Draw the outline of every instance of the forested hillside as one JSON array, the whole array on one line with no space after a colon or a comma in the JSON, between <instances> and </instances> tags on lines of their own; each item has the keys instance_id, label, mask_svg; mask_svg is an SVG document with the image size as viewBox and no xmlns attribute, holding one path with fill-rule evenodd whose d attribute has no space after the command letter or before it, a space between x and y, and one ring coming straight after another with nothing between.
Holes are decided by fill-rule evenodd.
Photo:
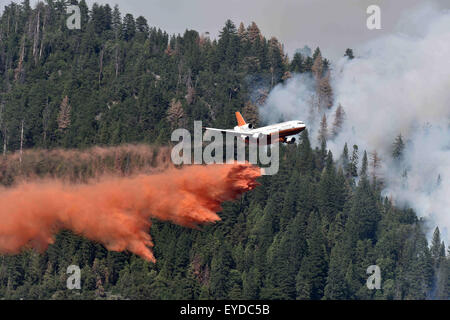
<instances>
[{"instance_id":1,"label":"forested hillside","mask_svg":"<svg viewBox=\"0 0 450 320\"><path fill-rule=\"evenodd\" d=\"M450 260L437 228L431 243L427 242L424 225L409 208L397 208L392 200L381 196L382 182L369 168L367 153L355 146L335 156L327 150L326 139L319 137L321 148L312 148L312 138L305 130L298 144L281 146L280 173L260 178L261 185L238 201L224 204L220 222L195 231L155 220L150 231L155 243L156 265L131 254L108 251L102 246L67 232L59 233L56 240L42 255L30 249L19 255L0 256L0 298L11 299L366 299L450 299ZM306 73L317 79L317 91L323 108L332 104L332 91L329 81L329 64L318 48L311 54L297 53L289 60L277 38L265 39L254 22L248 26L226 21L217 41L189 29L182 35L170 35L154 27L143 18L121 13L117 7L95 5L89 9L84 0L78 3L82 12L81 30L69 30L66 26L67 15L63 1L48 0L32 8L27 1L6 6L0 18L0 135L3 148L0 182L7 187L23 177L57 176L78 183L105 171L124 175L165 160L142 147L130 146L97 153L91 149L92 158L80 159L74 150L70 157L58 148L85 149L95 145L116 146L125 143L149 143L157 150L169 142L172 129L180 127L191 128L194 120L202 120L205 124L223 128L235 126L234 111L242 111L245 118L256 125L260 124L258 109L272 88L297 73ZM81 266L82 290L66 290L67 267L73 264ZM382 270L381 290L369 290L366 285L368 266L377 264ZM400 139L394 149L394 158L402 151ZM345 55L352 59L353 53L349 49ZM339 130L339 121L332 129Z\"/></svg>"}]
</instances>

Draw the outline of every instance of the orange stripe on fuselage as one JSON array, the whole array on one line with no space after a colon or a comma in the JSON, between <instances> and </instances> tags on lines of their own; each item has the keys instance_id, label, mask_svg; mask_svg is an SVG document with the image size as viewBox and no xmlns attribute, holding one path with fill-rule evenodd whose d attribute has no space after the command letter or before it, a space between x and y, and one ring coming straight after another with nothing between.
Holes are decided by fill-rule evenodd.
<instances>
[{"instance_id":1,"label":"orange stripe on fuselage","mask_svg":"<svg viewBox=\"0 0 450 320\"><path fill-rule=\"evenodd\" d=\"M297 128L293 128L284 130L280 130L278 133L278 134L280 138L284 138L284 137L297 134L301 132L306 128L304 127L299 127ZM273 135L272 133L271 135Z\"/></svg>"}]
</instances>

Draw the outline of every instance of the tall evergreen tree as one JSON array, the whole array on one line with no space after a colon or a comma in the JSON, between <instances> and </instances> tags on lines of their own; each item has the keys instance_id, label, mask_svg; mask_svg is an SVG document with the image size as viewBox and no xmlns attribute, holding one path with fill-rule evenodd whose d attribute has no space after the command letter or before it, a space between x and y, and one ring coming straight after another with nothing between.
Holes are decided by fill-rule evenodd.
<instances>
[{"instance_id":1,"label":"tall evergreen tree","mask_svg":"<svg viewBox=\"0 0 450 320\"><path fill-rule=\"evenodd\" d=\"M400 160L402 159L404 150L405 148L405 144L404 144L402 135L401 134L397 136L394 142L393 147L392 155L394 159L399 161Z\"/></svg>"},{"instance_id":2,"label":"tall evergreen tree","mask_svg":"<svg viewBox=\"0 0 450 320\"><path fill-rule=\"evenodd\" d=\"M132 14L126 14L123 20L123 28L122 30L123 34L123 38L127 41L131 40L134 36L136 32L136 26L134 18Z\"/></svg>"},{"instance_id":3,"label":"tall evergreen tree","mask_svg":"<svg viewBox=\"0 0 450 320\"><path fill-rule=\"evenodd\" d=\"M308 227L310 234L309 238L307 241L308 245L307 254L303 261L296 278L297 278L297 282L296 286L297 290L297 299L321 299L323 295L326 282L327 271L327 267L325 243L321 228L321 222L318 213L312 213L308 222Z\"/></svg>"}]
</instances>

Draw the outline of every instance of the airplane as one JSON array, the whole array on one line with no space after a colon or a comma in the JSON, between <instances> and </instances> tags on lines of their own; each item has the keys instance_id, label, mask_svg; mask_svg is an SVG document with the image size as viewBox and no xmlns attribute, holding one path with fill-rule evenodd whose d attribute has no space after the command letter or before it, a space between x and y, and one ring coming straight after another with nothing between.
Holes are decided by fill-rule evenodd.
<instances>
[{"instance_id":1,"label":"airplane","mask_svg":"<svg viewBox=\"0 0 450 320\"><path fill-rule=\"evenodd\" d=\"M246 123L240 112L235 113L238 125L231 129L204 128L205 130L214 131L231 134L239 136L247 143L250 141L250 137L259 142L262 137L267 136L267 144L275 143L271 138L278 131L278 141L284 143L291 144L295 142L295 135L303 131L306 127L304 122L297 120L289 121L254 129L252 123Z\"/></svg>"}]
</instances>

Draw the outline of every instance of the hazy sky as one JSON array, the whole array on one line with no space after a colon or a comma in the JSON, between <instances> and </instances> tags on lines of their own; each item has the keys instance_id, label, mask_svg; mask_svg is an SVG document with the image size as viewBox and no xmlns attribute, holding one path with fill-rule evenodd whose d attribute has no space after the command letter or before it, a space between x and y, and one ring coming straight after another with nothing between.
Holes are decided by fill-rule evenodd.
<instances>
[{"instance_id":1,"label":"hazy sky","mask_svg":"<svg viewBox=\"0 0 450 320\"><path fill-rule=\"evenodd\" d=\"M237 26L242 21L246 26L254 20L266 37L276 36L284 45L291 57L295 49L308 45L313 48L319 45L324 55L334 60L341 56L347 47L355 48L367 40L393 30L402 15L416 5L425 2L424 0L267 0L228 0L224 1L210 0L87 0L90 6L95 2L103 4L108 3L112 7L118 3L122 13L132 13L135 17L142 15L147 18L150 25L159 27L171 34L184 32L186 28L196 30L201 33L209 31L212 37L216 37L227 19L233 20ZM372 4L380 5L382 30L368 30L366 26L367 13L366 8ZM440 7L450 9L450 0L428 0L435 3ZM1 7L12 1L0 0ZM38 0L31 0L35 4Z\"/></svg>"}]
</instances>

